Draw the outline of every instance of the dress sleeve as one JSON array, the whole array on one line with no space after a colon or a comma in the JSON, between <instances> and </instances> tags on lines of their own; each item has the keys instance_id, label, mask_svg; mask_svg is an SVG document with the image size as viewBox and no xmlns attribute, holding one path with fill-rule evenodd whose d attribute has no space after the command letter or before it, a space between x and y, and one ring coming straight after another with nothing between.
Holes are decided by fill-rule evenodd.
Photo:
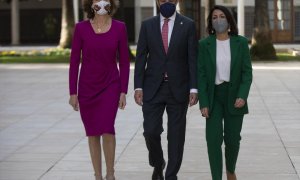
<instances>
[{"instance_id":1,"label":"dress sleeve","mask_svg":"<svg viewBox=\"0 0 300 180\"><path fill-rule=\"evenodd\" d=\"M79 67L81 58L82 42L81 36L78 24L75 27L75 29L72 42L71 54L70 58L69 75L69 90L70 95L78 94L77 93L77 87L78 79Z\"/></svg>"},{"instance_id":2,"label":"dress sleeve","mask_svg":"<svg viewBox=\"0 0 300 180\"><path fill-rule=\"evenodd\" d=\"M121 92L127 94L128 88L129 77L130 67L129 51L128 47L128 43L126 25L124 24L123 23L121 29L120 33L120 37L118 46L119 56L119 66L121 85Z\"/></svg>"}]
</instances>

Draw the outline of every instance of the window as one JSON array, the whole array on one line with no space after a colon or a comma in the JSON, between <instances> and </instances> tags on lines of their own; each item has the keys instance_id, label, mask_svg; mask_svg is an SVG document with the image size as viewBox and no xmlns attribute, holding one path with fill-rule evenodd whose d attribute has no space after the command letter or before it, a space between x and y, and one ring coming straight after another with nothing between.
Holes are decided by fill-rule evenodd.
<instances>
[{"instance_id":1,"label":"window","mask_svg":"<svg viewBox=\"0 0 300 180\"><path fill-rule=\"evenodd\" d=\"M291 0L268 0L268 7L269 19L270 29L273 30L275 29L280 30L291 30L292 23L291 14Z\"/></svg>"},{"instance_id":2,"label":"window","mask_svg":"<svg viewBox=\"0 0 300 180\"><path fill-rule=\"evenodd\" d=\"M277 26L278 30L290 30L291 28L291 4L290 0L278 0L277 3L277 17L278 21Z\"/></svg>"},{"instance_id":3,"label":"window","mask_svg":"<svg viewBox=\"0 0 300 180\"><path fill-rule=\"evenodd\" d=\"M223 0L225 4L229 4L233 3L232 0Z\"/></svg>"},{"instance_id":4,"label":"window","mask_svg":"<svg viewBox=\"0 0 300 180\"><path fill-rule=\"evenodd\" d=\"M295 30L294 28L295 34L295 39L300 40L300 8L296 8L298 9L295 9Z\"/></svg>"},{"instance_id":5,"label":"window","mask_svg":"<svg viewBox=\"0 0 300 180\"><path fill-rule=\"evenodd\" d=\"M275 12L274 0L268 0L268 6L269 20L270 29L273 30L274 28L274 10Z\"/></svg>"}]
</instances>

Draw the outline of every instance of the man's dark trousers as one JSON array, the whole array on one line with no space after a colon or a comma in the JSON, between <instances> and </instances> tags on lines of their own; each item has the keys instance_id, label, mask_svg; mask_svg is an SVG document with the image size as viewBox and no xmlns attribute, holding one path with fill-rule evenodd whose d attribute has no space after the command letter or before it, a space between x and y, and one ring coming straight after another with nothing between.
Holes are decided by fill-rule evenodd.
<instances>
[{"instance_id":1,"label":"man's dark trousers","mask_svg":"<svg viewBox=\"0 0 300 180\"><path fill-rule=\"evenodd\" d=\"M168 164L165 177L168 180L173 180L177 179L177 174L180 168L182 160L184 147L185 138L186 122L186 116L188 105L188 96L185 103L178 103L170 91L169 85L167 81L163 81L157 93L154 98L148 101L144 101L143 105L144 127L144 135L149 153L149 159L150 165L154 167L158 167L162 165L164 160L163 157L163 153L160 136L163 131L163 114L166 109L168 117L168 124L167 122L168 130L167 134L168 144Z\"/></svg>"}]
</instances>

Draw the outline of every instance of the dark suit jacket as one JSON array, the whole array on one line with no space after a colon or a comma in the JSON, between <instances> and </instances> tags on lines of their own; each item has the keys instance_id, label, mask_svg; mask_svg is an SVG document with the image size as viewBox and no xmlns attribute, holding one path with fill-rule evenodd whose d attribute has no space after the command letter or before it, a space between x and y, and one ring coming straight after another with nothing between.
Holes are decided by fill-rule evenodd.
<instances>
[{"instance_id":1,"label":"dark suit jacket","mask_svg":"<svg viewBox=\"0 0 300 180\"><path fill-rule=\"evenodd\" d=\"M234 105L236 98L241 98L247 101L248 96L250 88L252 81L252 67L251 63L249 50L248 45L248 40L241 36L230 36L231 62L231 66L229 88L228 106L230 114L240 115L248 113L248 109L247 102L243 108L235 108ZM210 36L200 41L199 42L198 69L198 86L199 100L200 108L208 107L211 112L213 104L214 97L214 93L216 70L216 35L210 35Z\"/></svg>"},{"instance_id":2,"label":"dark suit jacket","mask_svg":"<svg viewBox=\"0 0 300 180\"><path fill-rule=\"evenodd\" d=\"M142 22L137 48L137 52L135 65L134 86L135 88L142 88L145 101L151 100L154 97L162 82L164 73L167 72L168 76L169 84L171 91L175 98L179 102L183 102L188 100L189 91L193 88L197 89L196 71L197 59L197 46L196 31L194 22L190 19L177 13L176 16L167 54L165 52L163 45L160 22L160 17L159 15L146 20Z\"/></svg>"}]
</instances>

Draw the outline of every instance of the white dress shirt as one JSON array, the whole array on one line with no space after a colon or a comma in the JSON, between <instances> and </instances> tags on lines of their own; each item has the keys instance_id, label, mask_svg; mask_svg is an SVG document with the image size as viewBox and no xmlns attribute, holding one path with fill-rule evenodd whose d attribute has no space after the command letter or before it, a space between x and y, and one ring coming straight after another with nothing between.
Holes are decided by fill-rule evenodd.
<instances>
[{"instance_id":1,"label":"white dress shirt","mask_svg":"<svg viewBox=\"0 0 300 180\"><path fill-rule=\"evenodd\" d=\"M230 80L230 73L231 57L230 44L230 40L228 39L226 40L222 40L224 41L217 40L216 57L216 73L215 84L217 85L222 84L225 80L225 82L229 82Z\"/></svg>"}]
</instances>

